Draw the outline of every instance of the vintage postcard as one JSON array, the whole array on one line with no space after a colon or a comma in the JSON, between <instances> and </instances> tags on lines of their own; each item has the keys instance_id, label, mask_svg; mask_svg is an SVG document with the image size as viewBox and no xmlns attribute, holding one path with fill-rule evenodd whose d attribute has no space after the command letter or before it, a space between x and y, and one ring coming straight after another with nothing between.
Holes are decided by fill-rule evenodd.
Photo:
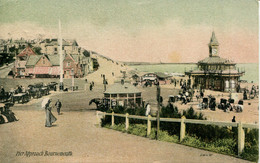
<instances>
[{"instance_id":1,"label":"vintage postcard","mask_svg":"<svg viewBox=\"0 0 260 163\"><path fill-rule=\"evenodd\" d=\"M134 0L43 0L0 0L0 162L121 162L234 162L258 162L259 154L259 0Z\"/></svg>"}]
</instances>

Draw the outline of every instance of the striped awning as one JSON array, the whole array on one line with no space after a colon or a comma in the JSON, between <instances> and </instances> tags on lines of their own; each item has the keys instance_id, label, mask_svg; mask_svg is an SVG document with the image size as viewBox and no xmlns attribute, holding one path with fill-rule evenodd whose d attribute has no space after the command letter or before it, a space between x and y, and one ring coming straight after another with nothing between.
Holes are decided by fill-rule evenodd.
<instances>
[{"instance_id":1,"label":"striped awning","mask_svg":"<svg viewBox=\"0 0 260 163\"><path fill-rule=\"evenodd\" d=\"M34 68L27 68L26 71L26 73L30 74L34 74Z\"/></svg>"},{"instance_id":2,"label":"striped awning","mask_svg":"<svg viewBox=\"0 0 260 163\"><path fill-rule=\"evenodd\" d=\"M52 67L50 70L50 73L48 74L53 75L60 75L60 67L58 66L54 66L56 67Z\"/></svg>"}]
</instances>

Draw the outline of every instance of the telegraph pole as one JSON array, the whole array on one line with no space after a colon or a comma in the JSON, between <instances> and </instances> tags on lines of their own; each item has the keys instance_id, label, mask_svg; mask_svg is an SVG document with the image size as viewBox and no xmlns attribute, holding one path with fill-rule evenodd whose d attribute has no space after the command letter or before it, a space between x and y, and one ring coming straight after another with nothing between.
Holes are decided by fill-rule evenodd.
<instances>
[{"instance_id":1,"label":"telegraph pole","mask_svg":"<svg viewBox=\"0 0 260 163\"><path fill-rule=\"evenodd\" d=\"M63 80L63 60L62 47L62 43L61 28L61 23L59 19L59 50L60 64L60 90L63 90L64 89Z\"/></svg>"}]
</instances>

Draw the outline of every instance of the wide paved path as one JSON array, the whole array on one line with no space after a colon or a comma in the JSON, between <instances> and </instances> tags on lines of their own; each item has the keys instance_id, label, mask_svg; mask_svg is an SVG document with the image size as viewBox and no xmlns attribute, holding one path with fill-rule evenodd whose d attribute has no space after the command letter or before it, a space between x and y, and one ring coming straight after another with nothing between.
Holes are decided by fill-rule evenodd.
<instances>
[{"instance_id":1,"label":"wide paved path","mask_svg":"<svg viewBox=\"0 0 260 163\"><path fill-rule=\"evenodd\" d=\"M58 115L54 110L53 113L58 119L54 126L50 128L45 128L45 114L44 110L40 108L40 104L41 100L37 101L33 101L28 104L16 104L13 110L19 119L19 121L0 125L0 162L88 162L190 162L246 162L246 161L229 156L218 154L181 145L172 143L158 141L123 133L108 129L96 127L96 121L95 110L91 110L90 106L88 106L88 100L84 100L82 93L75 93L73 94L67 93L65 94L58 94L51 97L54 101L58 98L62 100L63 104L63 115ZM71 151L73 156L36 156L26 157L26 151L33 152L67 152ZM77 111L72 111L72 106L77 106Z\"/></svg>"}]
</instances>

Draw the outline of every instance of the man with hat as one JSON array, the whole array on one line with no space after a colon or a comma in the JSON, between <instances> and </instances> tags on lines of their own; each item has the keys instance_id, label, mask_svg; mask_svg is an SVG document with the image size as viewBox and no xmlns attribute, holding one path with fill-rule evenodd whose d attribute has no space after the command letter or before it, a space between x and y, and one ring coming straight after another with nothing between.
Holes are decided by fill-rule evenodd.
<instances>
[{"instance_id":1,"label":"man with hat","mask_svg":"<svg viewBox=\"0 0 260 163\"><path fill-rule=\"evenodd\" d=\"M57 109L58 115L60 115L60 109L62 105L60 101L59 102L59 98L58 100L55 104L55 105Z\"/></svg>"}]
</instances>

